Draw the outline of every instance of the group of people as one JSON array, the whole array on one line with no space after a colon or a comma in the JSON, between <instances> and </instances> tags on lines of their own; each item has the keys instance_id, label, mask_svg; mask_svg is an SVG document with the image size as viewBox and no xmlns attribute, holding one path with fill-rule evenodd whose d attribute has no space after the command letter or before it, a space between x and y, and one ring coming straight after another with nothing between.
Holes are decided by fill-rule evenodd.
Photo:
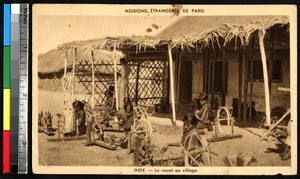
<instances>
[{"instance_id":1,"label":"group of people","mask_svg":"<svg viewBox=\"0 0 300 179\"><path fill-rule=\"evenodd\" d=\"M177 143L169 143L164 146L163 145L162 152L166 151L169 146L175 146L179 147L181 143L185 147L184 142L189 133L193 131L197 132L198 131L203 131L204 129L208 129L207 130L212 132L213 128L211 123L214 118L213 112L209 102L208 101L208 97L207 93L203 92L202 92L196 101L196 109L193 113L189 113L184 116L183 121L183 134L180 143L176 142Z\"/></svg>"},{"instance_id":2,"label":"group of people","mask_svg":"<svg viewBox=\"0 0 300 179\"><path fill-rule=\"evenodd\" d=\"M111 85L105 92L105 100L103 105L99 107L92 109L92 106L88 102L82 101L77 100L73 102L74 118L76 126L77 132L81 135L86 134L86 139L85 144L88 145L91 143L91 134L95 128L99 133L98 136L98 140L103 140L103 134L101 131L102 128L108 127L112 127L110 122L113 118L117 119L115 122L118 126L126 131L130 131L134 116L133 107L130 98L126 97L124 100L124 107L117 111L116 105L115 90L114 86ZM100 116L95 117L95 110L100 111Z\"/></svg>"},{"instance_id":3,"label":"group of people","mask_svg":"<svg viewBox=\"0 0 300 179\"><path fill-rule=\"evenodd\" d=\"M104 127L111 127L110 122L109 124L110 118L106 116L115 116L117 120L115 122L126 131L130 131L132 125L134 120L134 111L133 106L131 101L129 97L124 98L124 107L117 111L116 106L115 91L114 86L109 86L108 90L106 90L105 95L106 98L103 106L99 107L98 110L102 111L101 119L98 128L99 130ZM196 104L196 108L194 113L187 113L183 119L184 124L183 129L183 140L189 131L196 130L201 130L206 129L209 131L213 130L211 123L213 119L213 113L210 105L208 101L208 97L207 93L203 92L199 95ZM76 126L78 130L79 135L86 134L86 144L91 143L91 137L92 127L97 125L97 122L93 114L94 112L90 104L87 102L77 100L73 102L74 116ZM103 141L103 135L99 133L99 139Z\"/></svg>"}]
</instances>

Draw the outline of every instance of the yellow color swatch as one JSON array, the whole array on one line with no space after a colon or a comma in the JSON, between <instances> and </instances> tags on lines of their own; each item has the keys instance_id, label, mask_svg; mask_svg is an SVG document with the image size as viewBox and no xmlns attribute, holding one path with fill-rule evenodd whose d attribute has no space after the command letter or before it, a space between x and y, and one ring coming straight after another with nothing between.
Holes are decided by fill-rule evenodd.
<instances>
[{"instance_id":1,"label":"yellow color swatch","mask_svg":"<svg viewBox=\"0 0 300 179\"><path fill-rule=\"evenodd\" d=\"M3 130L10 130L10 111L11 113L10 108L10 89L4 89L3 98L4 98L3 102L4 101L3 107L4 117L3 126Z\"/></svg>"}]
</instances>

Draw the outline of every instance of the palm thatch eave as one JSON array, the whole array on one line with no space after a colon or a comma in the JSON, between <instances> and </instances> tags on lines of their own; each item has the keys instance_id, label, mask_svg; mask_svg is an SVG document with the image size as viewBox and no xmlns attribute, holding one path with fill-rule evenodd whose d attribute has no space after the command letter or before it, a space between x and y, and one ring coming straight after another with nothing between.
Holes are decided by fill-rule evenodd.
<instances>
[{"instance_id":1,"label":"palm thatch eave","mask_svg":"<svg viewBox=\"0 0 300 179\"><path fill-rule=\"evenodd\" d=\"M77 41L60 45L57 49L64 51L71 49L83 49L87 53L93 50L108 50L112 51L114 49L118 50L123 49L135 48L136 53L145 51L148 49L156 49L159 47L166 47L167 44L171 44L172 49L177 48L184 50L196 47L200 49L217 44L219 47L228 45L229 42L234 41L237 46L236 42L239 41L242 46L248 44L253 34L257 31L265 31L275 25L285 25L289 24L289 18L286 16L257 16L249 18L252 19L244 22L241 19L241 23L228 23L230 22L220 23L213 27L197 32L188 32L183 34L171 36L165 36L159 35L155 37L144 36L118 37L107 37L99 39L90 40L84 41ZM218 39L223 39L222 44ZM172 25L176 27L176 23ZM186 18L182 18L183 21ZM169 29L165 29L166 32Z\"/></svg>"}]
</instances>

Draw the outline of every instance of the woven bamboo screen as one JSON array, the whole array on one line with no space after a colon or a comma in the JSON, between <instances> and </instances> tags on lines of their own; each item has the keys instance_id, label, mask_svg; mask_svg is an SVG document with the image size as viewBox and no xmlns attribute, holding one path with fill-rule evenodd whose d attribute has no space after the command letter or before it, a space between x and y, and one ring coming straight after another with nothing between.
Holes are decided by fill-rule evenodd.
<instances>
[{"instance_id":1,"label":"woven bamboo screen","mask_svg":"<svg viewBox=\"0 0 300 179\"><path fill-rule=\"evenodd\" d=\"M161 60L150 60L146 61L132 61L128 62L128 64L130 68L128 88L130 98L134 100L136 103L141 104L157 104L161 102L163 96L164 80L165 61Z\"/></svg>"},{"instance_id":2,"label":"woven bamboo screen","mask_svg":"<svg viewBox=\"0 0 300 179\"><path fill-rule=\"evenodd\" d=\"M107 90L110 85L114 85L114 65L113 61L101 60L94 60L94 64L95 86L95 95L94 97L95 105L101 105L103 104L105 100L105 96L104 92ZM92 92L93 88L92 81L93 83L92 74L92 62L89 60L80 60L75 66L75 90L77 87L77 89L83 86L84 88L84 93L88 95L90 101L92 97ZM120 73L121 68L119 66L117 69L117 73Z\"/></svg>"}]
</instances>

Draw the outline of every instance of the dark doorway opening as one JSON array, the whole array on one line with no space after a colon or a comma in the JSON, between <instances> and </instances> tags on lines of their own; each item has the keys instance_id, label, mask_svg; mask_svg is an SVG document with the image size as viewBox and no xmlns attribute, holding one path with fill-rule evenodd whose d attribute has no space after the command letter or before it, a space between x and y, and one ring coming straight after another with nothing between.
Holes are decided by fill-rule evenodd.
<instances>
[{"instance_id":1,"label":"dark doorway opening","mask_svg":"<svg viewBox=\"0 0 300 179\"><path fill-rule=\"evenodd\" d=\"M182 61L181 68L180 77L179 94L179 101L182 103L186 103L191 102L192 98L192 61Z\"/></svg>"}]
</instances>

